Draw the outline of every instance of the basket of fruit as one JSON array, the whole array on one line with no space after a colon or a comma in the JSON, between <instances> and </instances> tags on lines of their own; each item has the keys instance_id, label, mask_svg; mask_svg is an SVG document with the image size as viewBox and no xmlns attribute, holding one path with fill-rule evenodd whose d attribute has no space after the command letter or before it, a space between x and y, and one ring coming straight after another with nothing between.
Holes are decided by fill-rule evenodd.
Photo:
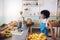
<instances>
[{"instance_id":1,"label":"basket of fruit","mask_svg":"<svg viewBox=\"0 0 60 40\"><path fill-rule=\"evenodd\" d=\"M12 37L12 33L8 30L5 30L0 33L0 38L5 38Z\"/></svg>"},{"instance_id":2,"label":"basket of fruit","mask_svg":"<svg viewBox=\"0 0 60 40\"><path fill-rule=\"evenodd\" d=\"M38 34L40 33L32 33L34 34L29 34L28 36L28 40L47 40L47 37L42 33Z\"/></svg>"},{"instance_id":3,"label":"basket of fruit","mask_svg":"<svg viewBox=\"0 0 60 40\"><path fill-rule=\"evenodd\" d=\"M33 24L32 19L28 18L26 22L26 26L32 26Z\"/></svg>"},{"instance_id":4,"label":"basket of fruit","mask_svg":"<svg viewBox=\"0 0 60 40\"><path fill-rule=\"evenodd\" d=\"M10 31L9 30L5 30L4 33L6 37L11 37L12 35Z\"/></svg>"}]
</instances>

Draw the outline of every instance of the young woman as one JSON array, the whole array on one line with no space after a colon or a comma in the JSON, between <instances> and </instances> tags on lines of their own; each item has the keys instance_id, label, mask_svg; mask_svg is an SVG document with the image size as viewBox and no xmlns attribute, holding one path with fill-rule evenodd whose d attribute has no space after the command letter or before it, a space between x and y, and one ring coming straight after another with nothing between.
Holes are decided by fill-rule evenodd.
<instances>
[{"instance_id":1,"label":"young woman","mask_svg":"<svg viewBox=\"0 0 60 40\"><path fill-rule=\"evenodd\" d=\"M51 21L48 20L48 19L50 16L50 12L47 10L42 10L41 13L41 17L42 19L40 23L40 32L45 34L47 37L48 35L49 30L47 29L50 29L51 35L54 40L56 40L55 36L53 32L53 27Z\"/></svg>"}]
</instances>

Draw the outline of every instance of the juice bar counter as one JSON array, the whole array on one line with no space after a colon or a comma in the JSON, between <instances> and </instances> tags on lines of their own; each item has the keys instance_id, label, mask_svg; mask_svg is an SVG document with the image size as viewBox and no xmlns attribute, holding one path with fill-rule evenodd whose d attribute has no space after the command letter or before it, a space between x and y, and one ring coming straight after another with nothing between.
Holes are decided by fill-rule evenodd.
<instances>
[{"instance_id":1,"label":"juice bar counter","mask_svg":"<svg viewBox=\"0 0 60 40\"><path fill-rule=\"evenodd\" d=\"M17 32L19 31L17 30L10 32L12 33L12 37L6 38L2 39L4 38L0 38L0 40L26 40L26 38L28 34L28 29L25 30L21 32Z\"/></svg>"}]
</instances>

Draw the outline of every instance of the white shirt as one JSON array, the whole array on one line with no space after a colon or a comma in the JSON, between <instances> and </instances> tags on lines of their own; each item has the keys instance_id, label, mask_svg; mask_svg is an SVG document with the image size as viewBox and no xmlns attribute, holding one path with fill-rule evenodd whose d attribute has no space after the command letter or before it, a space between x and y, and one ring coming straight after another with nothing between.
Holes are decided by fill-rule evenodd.
<instances>
[{"instance_id":1,"label":"white shirt","mask_svg":"<svg viewBox=\"0 0 60 40\"><path fill-rule=\"evenodd\" d=\"M42 23L46 23L46 27L48 27L48 19L41 19L40 23L41 22Z\"/></svg>"},{"instance_id":2,"label":"white shirt","mask_svg":"<svg viewBox=\"0 0 60 40\"><path fill-rule=\"evenodd\" d=\"M21 14L18 20L22 22L23 22L23 16Z\"/></svg>"}]
</instances>

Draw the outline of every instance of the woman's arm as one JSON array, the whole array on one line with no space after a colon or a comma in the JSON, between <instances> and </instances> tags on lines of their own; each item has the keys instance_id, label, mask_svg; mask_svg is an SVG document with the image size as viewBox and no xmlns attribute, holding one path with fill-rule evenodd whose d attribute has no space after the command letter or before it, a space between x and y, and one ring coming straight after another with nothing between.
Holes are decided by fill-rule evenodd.
<instances>
[{"instance_id":1,"label":"woman's arm","mask_svg":"<svg viewBox=\"0 0 60 40\"><path fill-rule=\"evenodd\" d=\"M51 21L48 21L49 26L52 38L55 40L56 40L54 33L53 28Z\"/></svg>"}]
</instances>

